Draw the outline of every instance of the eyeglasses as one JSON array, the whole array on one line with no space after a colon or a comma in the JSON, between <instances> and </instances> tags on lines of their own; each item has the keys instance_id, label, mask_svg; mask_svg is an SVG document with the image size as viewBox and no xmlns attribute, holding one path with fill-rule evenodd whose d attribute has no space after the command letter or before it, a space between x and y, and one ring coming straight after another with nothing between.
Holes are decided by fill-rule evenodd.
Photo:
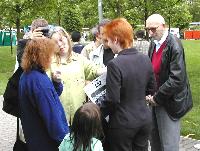
<instances>
[{"instance_id":1,"label":"eyeglasses","mask_svg":"<svg viewBox=\"0 0 200 151\"><path fill-rule=\"evenodd\" d=\"M146 32L153 31L151 32L156 32L156 31L159 26L155 27L147 27L144 29L148 31Z\"/></svg>"}]
</instances>

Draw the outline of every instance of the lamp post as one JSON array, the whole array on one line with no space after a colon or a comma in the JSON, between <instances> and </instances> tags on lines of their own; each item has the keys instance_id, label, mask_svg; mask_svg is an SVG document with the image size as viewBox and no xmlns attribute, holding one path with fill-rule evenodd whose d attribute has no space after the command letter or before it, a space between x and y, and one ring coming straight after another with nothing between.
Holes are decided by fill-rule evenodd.
<instances>
[{"instance_id":1,"label":"lamp post","mask_svg":"<svg viewBox=\"0 0 200 151\"><path fill-rule=\"evenodd\" d=\"M102 5L102 0L98 0L98 12L99 20L99 24L101 22L103 18Z\"/></svg>"}]
</instances>

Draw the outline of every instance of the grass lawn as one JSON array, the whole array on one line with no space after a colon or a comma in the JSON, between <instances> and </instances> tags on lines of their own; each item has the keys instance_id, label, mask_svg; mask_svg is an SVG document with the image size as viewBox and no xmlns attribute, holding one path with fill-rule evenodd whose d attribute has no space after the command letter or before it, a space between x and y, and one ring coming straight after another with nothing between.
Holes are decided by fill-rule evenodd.
<instances>
[{"instance_id":1,"label":"grass lawn","mask_svg":"<svg viewBox=\"0 0 200 151\"><path fill-rule=\"evenodd\" d=\"M12 74L14 70L15 61L16 47L13 48L13 55L11 55L10 47L6 46L2 47L1 45L0 47L0 95L2 95L5 89L8 79Z\"/></svg>"},{"instance_id":2,"label":"grass lawn","mask_svg":"<svg viewBox=\"0 0 200 151\"><path fill-rule=\"evenodd\" d=\"M190 137L195 138L200 140L200 96L197 94L200 93L200 77L199 79L200 71L200 40L194 40L188 41L182 40L185 50L186 61L188 74L191 86L193 99L193 107L191 111L182 119L182 126L181 133L184 137L185 136L189 135ZM14 69L15 60L16 48L14 48L14 55L11 55L10 51L10 47L0 47L0 95L2 95L5 89L8 79L12 74Z\"/></svg>"},{"instance_id":3,"label":"grass lawn","mask_svg":"<svg viewBox=\"0 0 200 151\"><path fill-rule=\"evenodd\" d=\"M191 135L192 137L200 140L200 97L199 93L200 93L200 50L200 42L199 40L195 40L193 41L183 41L184 46L185 50L186 62L187 66L187 70L190 82L192 92L193 102L193 107L191 111L182 119L182 135L186 136L187 135Z\"/></svg>"}]
</instances>

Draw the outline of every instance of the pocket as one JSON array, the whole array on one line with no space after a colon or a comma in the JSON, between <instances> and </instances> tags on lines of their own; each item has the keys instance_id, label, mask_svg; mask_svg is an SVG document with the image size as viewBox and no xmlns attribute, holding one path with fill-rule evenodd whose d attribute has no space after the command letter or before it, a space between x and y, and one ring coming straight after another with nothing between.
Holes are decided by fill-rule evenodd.
<instances>
[{"instance_id":1,"label":"pocket","mask_svg":"<svg viewBox=\"0 0 200 151\"><path fill-rule=\"evenodd\" d=\"M171 116L175 118L180 118L186 114L192 107L192 99L190 90L189 86L186 86L182 91L169 100L168 104L166 105L166 109Z\"/></svg>"}]
</instances>

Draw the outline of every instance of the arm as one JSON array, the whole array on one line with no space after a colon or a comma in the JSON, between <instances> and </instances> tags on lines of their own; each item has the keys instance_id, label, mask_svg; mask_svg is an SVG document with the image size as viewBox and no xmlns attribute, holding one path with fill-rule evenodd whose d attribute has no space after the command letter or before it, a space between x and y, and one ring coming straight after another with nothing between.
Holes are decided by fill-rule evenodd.
<instances>
[{"instance_id":1,"label":"arm","mask_svg":"<svg viewBox=\"0 0 200 151\"><path fill-rule=\"evenodd\" d=\"M146 95L154 95L156 90L156 85L155 76L154 75L152 66L150 60L149 61L149 62L151 66L149 68L151 69L149 73L149 78L146 90Z\"/></svg>"},{"instance_id":2,"label":"arm","mask_svg":"<svg viewBox=\"0 0 200 151\"><path fill-rule=\"evenodd\" d=\"M50 137L54 140L60 143L64 137L68 132L68 128L67 121L65 116L64 111L61 104L57 94L54 89L53 87L49 87L49 85L43 82L48 82L47 80L41 79L41 81L37 83L35 83L35 90L37 91L34 91L35 100L37 105L37 109L46 127Z\"/></svg>"},{"instance_id":3,"label":"arm","mask_svg":"<svg viewBox=\"0 0 200 151\"><path fill-rule=\"evenodd\" d=\"M117 104L120 103L120 98L121 80L121 73L117 66L112 62L110 62L107 67L107 71L106 84L106 98L101 107L101 111L103 112L104 116L106 116L114 111Z\"/></svg>"}]
</instances>

